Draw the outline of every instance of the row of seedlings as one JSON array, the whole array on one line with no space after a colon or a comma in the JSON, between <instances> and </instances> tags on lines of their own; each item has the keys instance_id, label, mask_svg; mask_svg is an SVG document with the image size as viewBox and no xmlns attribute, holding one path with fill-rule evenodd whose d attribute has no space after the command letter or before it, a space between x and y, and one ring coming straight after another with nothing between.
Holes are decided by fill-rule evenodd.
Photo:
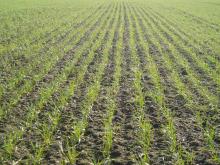
<instances>
[{"instance_id":1,"label":"row of seedlings","mask_svg":"<svg viewBox=\"0 0 220 165\"><path fill-rule=\"evenodd\" d=\"M115 57L113 63L114 61L114 72L112 81L110 86L105 88L106 92L106 105L107 113L104 120L104 128L103 143L103 147L102 151L103 155L103 163L105 162L110 163L110 159L112 146L114 133L113 122L114 115L116 111L117 107L116 101L116 97L119 90L119 83L121 76L121 68L122 60L123 60L121 55L123 46L122 47L123 42L122 38L123 30L123 25L124 23L122 18L123 14L122 5L119 12L119 16L118 20L119 22L116 27L117 28L115 33L116 37L114 43L112 43L114 48L115 45Z\"/></svg>"},{"instance_id":2,"label":"row of seedlings","mask_svg":"<svg viewBox=\"0 0 220 165\"><path fill-rule=\"evenodd\" d=\"M132 14L131 14L129 18L130 22L132 22L131 32L131 36L129 42L132 49L131 48L131 53L133 65L134 66L133 70L135 77L134 75L134 80L133 84L135 91L135 101L136 107L135 112L135 116L138 120L139 125L138 138L138 143L141 147L142 151L138 151L138 156L137 158L141 165L142 164L149 163L149 154L150 144L153 137L152 132L152 128L149 117L146 114L146 109L145 98L148 94L144 92L142 77L143 79L143 72L145 69L142 63L146 62L146 59L142 57L140 53L144 53L139 50L143 45L141 45L140 40L141 40L139 34L138 35L137 23ZM132 12L129 7L129 13L133 13Z\"/></svg>"},{"instance_id":3,"label":"row of seedlings","mask_svg":"<svg viewBox=\"0 0 220 165\"><path fill-rule=\"evenodd\" d=\"M116 107L112 118L113 136L111 147L110 155L110 159L112 164L124 164L137 163L135 152L138 146L136 145L138 124L135 112L135 90L133 85L134 81L134 77L135 77L133 69L135 67L132 61L132 57L131 52L132 54L131 46L129 42L131 36L130 33L131 33L129 17L126 5L127 3L123 1L122 10L122 24L123 22L122 29L122 43L121 54L122 58L121 69L121 75L120 75L118 91L115 97L115 103Z\"/></svg>"}]
</instances>

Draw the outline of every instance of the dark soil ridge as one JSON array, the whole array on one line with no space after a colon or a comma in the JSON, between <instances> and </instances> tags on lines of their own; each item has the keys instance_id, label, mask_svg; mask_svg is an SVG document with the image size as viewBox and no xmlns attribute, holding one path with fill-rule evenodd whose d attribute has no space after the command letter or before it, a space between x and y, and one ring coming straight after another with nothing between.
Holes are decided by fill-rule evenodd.
<instances>
[{"instance_id":1,"label":"dark soil ridge","mask_svg":"<svg viewBox=\"0 0 220 165\"><path fill-rule=\"evenodd\" d=\"M135 147L137 136L135 132L137 128L137 124L133 120L133 115L135 107L134 100L134 90L132 87L132 85L134 78L133 72L131 66L132 64L129 43L130 32L129 25L130 23L128 19L127 11L125 3L123 4L124 18L124 24L125 22L124 28L123 37L122 68L122 74L120 82L120 85L117 98L117 108L113 118L114 137L113 138L112 150L110 154L111 164L119 165L126 164L136 164L135 158L136 160L135 151L136 151Z\"/></svg>"},{"instance_id":2,"label":"dark soil ridge","mask_svg":"<svg viewBox=\"0 0 220 165\"><path fill-rule=\"evenodd\" d=\"M112 41L112 47L109 51L110 56L109 57L109 62L107 66L106 67L104 75L101 82L101 87L99 95L91 110L90 115L88 122L88 126L85 131L84 135L80 143L77 147L77 150L79 153L77 164L88 164L94 161L98 162L103 160L103 152L102 154L103 146L104 126L103 119L106 115L107 111L107 89L112 83L114 71L114 62L115 52L118 36L118 32L117 30L119 26L120 22L120 17L122 16L119 16L114 34L114 37ZM120 14L121 10L119 7L119 12ZM112 28L111 26L110 29Z\"/></svg>"},{"instance_id":3,"label":"dark soil ridge","mask_svg":"<svg viewBox=\"0 0 220 165\"><path fill-rule=\"evenodd\" d=\"M168 152L166 157L164 152L163 154L163 151L167 150L168 146L169 147L165 137L164 138L164 134L161 131L165 120L160 116L162 115L157 104L153 101L153 99L148 96L145 96L145 104L144 108L145 116L150 119L150 123L152 127L153 135L153 137L151 147L149 152L150 164L160 164L164 163L163 159L161 158L165 157L165 160L171 159L167 157L170 153L169 154ZM148 91L152 91L155 87L152 81L148 72L145 68L146 65L148 65L148 61L146 58L145 52L140 44L137 44L136 46L141 64L141 69L143 73L142 79L141 81L143 89L142 88L143 93L148 93ZM136 42L137 43L139 43L139 39L140 37L135 24ZM153 50L149 49L149 53L152 57L153 56L155 55ZM145 40L150 44L151 43L152 44L150 40L145 36ZM130 13L133 13L137 15L138 14L133 11L130 7ZM139 19L141 18L137 17L139 22L136 22L141 24ZM134 17L132 14L132 19L134 22ZM143 32L146 34L145 30ZM143 26L142 29L143 31Z\"/></svg>"}]
</instances>

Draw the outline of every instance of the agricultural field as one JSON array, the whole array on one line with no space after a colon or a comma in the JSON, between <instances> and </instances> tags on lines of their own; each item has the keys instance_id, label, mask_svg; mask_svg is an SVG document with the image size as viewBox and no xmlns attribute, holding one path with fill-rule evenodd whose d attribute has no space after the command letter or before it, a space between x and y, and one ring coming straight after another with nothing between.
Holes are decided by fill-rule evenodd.
<instances>
[{"instance_id":1,"label":"agricultural field","mask_svg":"<svg viewBox=\"0 0 220 165\"><path fill-rule=\"evenodd\" d=\"M117 165L220 165L220 0L214 0L0 0L0 164L37 164Z\"/></svg>"}]
</instances>

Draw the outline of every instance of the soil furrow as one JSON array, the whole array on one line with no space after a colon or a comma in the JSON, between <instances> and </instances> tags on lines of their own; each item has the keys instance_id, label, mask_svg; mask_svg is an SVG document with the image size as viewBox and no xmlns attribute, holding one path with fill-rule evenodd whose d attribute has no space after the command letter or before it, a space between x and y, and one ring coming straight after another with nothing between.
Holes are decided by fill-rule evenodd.
<instances>
[{"instance_id":1,"label":"soil furrow","mask_svg":"<svg viewBox=\"0 0 220 165\"><path fill-rule=\"evenodd\" d=\"M121 19L118 19L116 28L114 33L114 37L112 41L112 47L109 51L109 62L106 67L103 78L102 77L100 91L99 95L90 112L88 122L88 126L85 130L85 132L82 139L80 143L77 147L77 151L79 152L79 159L77 160L77 164L85 164L90 163L94 161L98 162L103 160L103 151L102 153L103 146L104 124L104 119L102 119L106 116L107 110L107 104L108 98L106 97L107 95L107 88L112 85L111 84L113 78L114 68L114 58L115 54L114 54L117 41L118 34L117 29L119 25L119 20ZM120 9L117 10L120 12Z\"/></svg>"},{"instance_id":2,"label":"soil furrow","mask_svg":"<svg viewBox=\"0 0 220 165\"><path fill-rule=\"evenodd\" d=\"M146 30L143 26L143 24L139 21L142 20L138 17L136 12L131 9L130 8L130 13L134 13L136 15L132 15L132 18L133 22L137 21L137 25L138 24L142 25L139 27L142 29L137 29L137 27L135 24L135 29L136 43L139 43L139 44L136 45L137 52L141 63L140 64L142 72L142 80L141 78L142 92L143 92L145 96L144 100L145 102L143 112L144 110L145 117L147 117L152 127L152 135L153 137L149 152L148 154L149 158L149 163L152 164L159 164L164 163L168 161L169 163L169 156L167 156L171 153L165 153L164 151L169 147L163 132L160 131L162 130L165 120L162 116L161 111L160 113L160 108L157 104L151 97L149 93L154 90L156 86L155 85L151 78L152 74L149 69L150 68L146 68L146 65L152 65L149 58L147 54L151 56L156 56L155 51L150 48L153 43L151 41L147 36L143 36L144 40L146 40L147 44L145 45L140 45L141 41L140 43L140 38L142 34L146 34ZM149 46L149 48L147 48L148 52L146 52L146 48L142 47L144 46ZM135 20L134 16L138 18Z\"/></svg>"},{"instance_id":3,"label":"soil furrow","mask_svg":"<svg viewBox=\"0 0 220 165\"><path fill-rule=\"evenodd\" d=\"M134 78L133 72L131 66L131 57L129 43L130 31L129 27L129 23L126 6L127 5L123 4L123 9L124 13L123 17L124 21L123 40L122 65L122 73L119 85L120 85L118 94L117 99L117 108L113 118L114 135L113 138L112 150L110 154L110 158L112 159L112 164L135 164L135 136L136 138L135 131L137 123L133 123L133 113L135 108L134 99L134 90L132 87L132 85Z\"/></svg>"},{"instance_id":4,"label":"soil furrow","mask_svg":"<svg viewBox=\"0 0 220 165\"><path fill-rule=\"evenodd\" d=\"M119 14L113 40L112 41L112 47L109 51L109 62L105 70L104 75L101 81L101 87L99 95L97 100L93 106L90 113L90 117L88 123L89 127L86 128L84 136L78 148L80 152L80 156L82 153L81 159L83 158L88 160L92 157L94 157L94 160L100 161L103 160L103 152L102 154L103 145L104 121L103 117L107 116L106 115L108 97L107 99L107 90L111 85L112 84L115 64L114 65L115 51L116 47L118 38L118 30L120 23L120 14ZM118 9L118 12L120 13L121 9ZM94 155L90 154L94 153ZM84 154L87 153L86 155Z\"/></svg>"},{"instance_id":5,"label":"soil furrow","mask_svg":"<svg viewBox=\"0 0 220 165\"><path fill-rule=\"evenodd\" d=\"M146 97L145 100L145 104L147 108L148 106L148 111L147 111L150 116L149 117L153 123L152 124L152 125L154 129L154 136L153 143L150 150L150 155L153 157L150 157L150 162L154 164L169 164L173 161L173 157L170 151L168 150L169 146L168 140L164 133L162 131L165 124L166 119L164 118L159 106L150 97ZM157 62L154 58L159 55L158 52L156 45L152 42L151 37L149 34L149 32L143 23L143 21L138 15L136 11L137 10L133 10L135 14L137 17L138 22L144 35L145 36L143 36L148 45L149 52L148 52L151 57L154 61L153 62L157 64ZM143 80L148 81L149 85L151 88L148 90L152 90L151 87L155 85L153 84L152 83L151 78L148 77L150 76L146 76Z\"/></svg>"}]
</instances>

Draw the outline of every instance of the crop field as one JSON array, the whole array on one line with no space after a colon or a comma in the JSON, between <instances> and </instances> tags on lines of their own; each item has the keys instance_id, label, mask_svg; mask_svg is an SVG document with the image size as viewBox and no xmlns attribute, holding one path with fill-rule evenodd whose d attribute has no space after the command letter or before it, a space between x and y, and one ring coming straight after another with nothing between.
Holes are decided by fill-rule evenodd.
<instances>
[{"instance_id":1,"label":"crop field","mask_svg":"<svg viewBox=\"0 0 220 165\"><path fill-rule=\"evenodd\" d=\"M12 165L25 164L65 164L88 165L215 165L220 165L220 0L214 0L0 0L0 164Z\"/></svg>"}]
</instances>

